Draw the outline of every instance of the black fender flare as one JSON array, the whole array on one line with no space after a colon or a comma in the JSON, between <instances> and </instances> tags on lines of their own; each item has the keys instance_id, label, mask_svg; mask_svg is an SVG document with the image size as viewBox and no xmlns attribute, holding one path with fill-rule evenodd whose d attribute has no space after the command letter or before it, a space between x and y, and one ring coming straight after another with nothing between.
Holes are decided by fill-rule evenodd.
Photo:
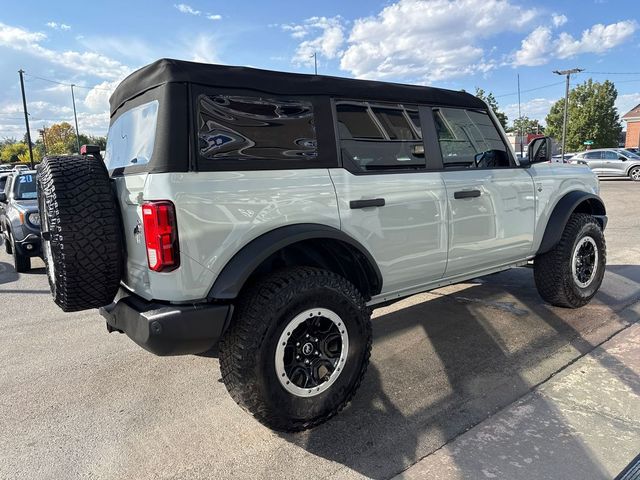
<instances>
[{"instance_id":1,"label":"black fender flare","mask_svg":"<svg viewBox=\"0 0 640 480\"><path fill-rule=\"evenodd\" d=\"M365 258L376 277L374 294L379 293L382 287L382 275L376 261L368 250L359 242L340 230L326 225L306 223L304 224L296 224L280 227L263 234L254 239L237 252L226 264L214 282L207 297L208 301L235 299L250 276L265 260L278 251L288 246L305 240L318 239L324 239L339 240L357 249Z\"/></svg>"},{"instance_id":2,"label":"black fender flare","mask_svg":"<svg viewBox=\"0 0 640 480\"><path fill-rule=\"evenodd\" d=\"M587 212L591 213L599 222L603 230L606 226L607 220L604 203L600 197L596 195L582 191L573 191L566 194L559 200L550 216L539 248L537 254L545 253L552 249L560 240L563 232L570 216L583 204L587 204Z\"/></svg>"}]
</instances>

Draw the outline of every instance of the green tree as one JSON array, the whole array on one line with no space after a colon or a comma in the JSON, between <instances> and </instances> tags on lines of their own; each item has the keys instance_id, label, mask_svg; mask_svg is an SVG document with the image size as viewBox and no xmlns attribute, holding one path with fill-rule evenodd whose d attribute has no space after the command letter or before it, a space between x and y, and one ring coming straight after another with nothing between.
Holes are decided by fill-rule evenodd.
<instances>
[{"instance_id":1,"label":"green tree","mask_svg":"<svg viewBox=\"0 0 640 480\"><path fill-rule=\"evenodd\" d=\"M497 101L493 94L490 91L487 95L483 89L476 87L475 96L486 102L492 109L502 126L505 130L507 129L508 119L507 115L504 112L500 111Z\"/></svg>"},{"instance_id":2,"label":"green tree","mask_svg":"<svg viewBox=\"0 0 640 480\"><path fill-rule=\"evenodd\" d=\"M77 149L75 131L71 124L67 122L61 122L63 123L54 124L46 129L47 154L61 155L74 153Z\"/></svg>"},{"instance_id":3,"label":"green tree","mask_svg":"<svg viewBox=\"0 0 640 480\"><path fill-rule=\"evenodd\" d=\"M3 145L0 151L0 157L2 160L2 162L9 163L16 163L21 161L21 156L25 155L28 160L28 148L26 143L20 142L14 142Z\"/></svg>"},{"instance_id":4,"label":"green tree","mask_svg":"<svg viewBox=\"0 0 640 480\"><path fill-rule=\"evenodd\" d=\"M619 122L619 116L615 104L617 96L617 91L614 84L608 80L602 83L590 79L572 89L569 95L569 101L566 146L566 151L584 150L584 141L593 140L592 148L617 147L622 128ZM561 141L562 135L564 108L564 99L560 99L552 107L546 118L547 128L545 133Z\"/></svg>"},{"instance_id":5,"label":"green tree","mask_svg":"<svg viewBox=\"0 0 640 480\"><path fill-rule=\"evenodd\" d=\"M539 124L539 121L536 119L530 119L526 116L522 117L514 120L510 131L514 133L522 133L523 135L530 134L545 134L545 127Z\"/></svg>"}]
</instances>

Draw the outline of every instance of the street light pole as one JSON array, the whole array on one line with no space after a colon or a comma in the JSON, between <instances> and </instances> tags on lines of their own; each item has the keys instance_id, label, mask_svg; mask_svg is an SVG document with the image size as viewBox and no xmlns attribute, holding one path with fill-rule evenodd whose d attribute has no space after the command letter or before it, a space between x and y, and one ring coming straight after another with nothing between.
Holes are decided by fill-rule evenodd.
<instances>
[{"instance_id":1,"label":"street light pole","mask_svg":"<svg viewBox=\"0 0 640 480\"><path fill-rule=\"evenodd\" d=\"M566 142L566 135L568 115L568 103L569 95L570 75L573 74L578 73L584 70L579 68L574 68L574 69L558 71L558 70L552 72L559 75L566 75L566 85L565 94L564 115L563 123L562 144L562 156L561 160L563 164L564 162Z\"/></svg>"},{"instance_id":2,"label":"street light pole","mask_svg":"<svg viewBox=\"0 0 640 480\"><path fill-rule=\"evenodd\" d=\"M317 74L317 52L314 52L314 70L316 76Z\"/></svg>"},{"instance_id":3,"label":"street light pole","mask_svg":"<svg viewBox=\"0 0 640 480\"><path fill-rule=\"evenodd\" d=\"M79 155L80 153L80 143L78 125L77 117L75 100L74 91L74 84L71 84L71 90L73 107L75 124L76 135L77 151Z\"/></svg>"}]
</instances>

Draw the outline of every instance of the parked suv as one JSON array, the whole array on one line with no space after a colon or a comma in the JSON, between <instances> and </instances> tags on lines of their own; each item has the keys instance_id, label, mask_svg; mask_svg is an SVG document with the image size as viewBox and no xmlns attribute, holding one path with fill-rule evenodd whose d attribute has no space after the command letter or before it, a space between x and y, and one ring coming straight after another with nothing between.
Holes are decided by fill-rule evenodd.
<instances>
[{"instance_id":1,"label":"parked suv","mask_svg":"<svg viewBox=\"0 0 640 480\"><path fill-rule=\"evenodd\" d=\"M66 312L99 307L110 331L124 332L145 349L159 355L194 354L218 349L223 380L234 400L259 420L273 429L295 431L315 426L337 413L353 396L365 373L371 349L371 309L413 294L534 262L535 281L542 298L556 306L581 307L597 292L605 271L605 207L599 196L598 180L588 168L552 163L550 139L538 138L531 143L527 160L518 161L490 107L470 94L433 88L165 60L161 60L128 76L111 96L111 121L104 163L97 148L85 149L86 156L45 158L40 171L39 186L47 269L55 302Z\"/></svg>"},{"instance_id":2,"label":"parked suv","mask_svg":"<svg viewBox=\"0 0 640 480\"><path fill-rule=\"evenodd\" d=\"M41 256L40 219L38 211L36 195L36 171L20 170L4 178L4 188L0 193L0 233L3 237L6 252L13 255L14 265L17 272L28 272L31 268L31 257Z\"/></svg>"},{"instance_id":3,"label":"parked suv","mask_svg":"<svg viewBox=\"0 0 640 480\"><path fill-rule=\"evenodd\" d=\"M576 154L571 160L571 164L583 164L589 166L598 176L607 177L628 177L635 181L640 181L640 156L630 151L619 148L614 149L601 149L591 150Z\"/></svg>"}]
</instances>

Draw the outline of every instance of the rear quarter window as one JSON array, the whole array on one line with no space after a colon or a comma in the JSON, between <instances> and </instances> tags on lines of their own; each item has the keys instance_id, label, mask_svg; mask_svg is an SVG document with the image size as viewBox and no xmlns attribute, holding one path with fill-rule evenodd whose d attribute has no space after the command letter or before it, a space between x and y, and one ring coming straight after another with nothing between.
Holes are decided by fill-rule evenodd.
<instances>
[{"instance_id":1,"label":"rear quarter window","mask_svg":"<svg viewBox=\"0 0 640 480\"><path fill-rule=\"evenodd\" d=\"M260 164L267 168L271 165L277 165L309 162L317 158L317 144L313 105L310 101L299 99L268 98L236 95L200 95L198 102L198 149L201 159L213 164L234 161L240 167L243 162L253 165Z\"/></svg>"}]
</instances>

